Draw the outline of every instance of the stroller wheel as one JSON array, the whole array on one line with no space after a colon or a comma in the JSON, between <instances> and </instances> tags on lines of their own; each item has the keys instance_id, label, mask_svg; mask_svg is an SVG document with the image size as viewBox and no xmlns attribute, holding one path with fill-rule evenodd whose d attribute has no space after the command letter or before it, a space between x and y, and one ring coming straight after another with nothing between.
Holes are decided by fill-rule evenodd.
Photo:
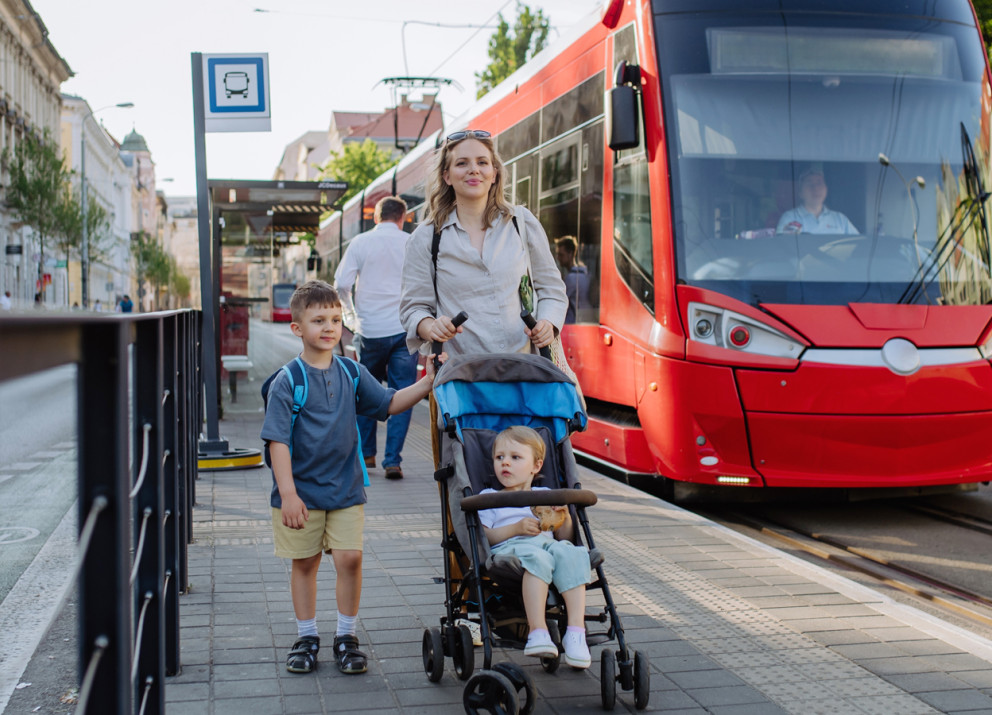
<instances>
[{"instance_id":1,"label":"stroller wheel","mask_svg":"<svg viewBox=\"0 0 992 715\"><path fill-rule=\"evenodd\" d=\"M650 668L649 659L647 655L639 651L635 651L634 670L634 684L635 706L638 710L642 710L647 707L650 695Z\"/></svg>"},{"instance_id":2,"label":"stroller wheel","mask_svg":"<svg viewBox=\"0 0 992 715\"><path fill-rule=\"evenodd\" d=\"M466 680L470 678L474 670L474 645L471 631L467 626L461 625L454 628L449 628L448 633L450 639L448 644L454 646L451 650L455 671L459 679Z\"/></svg>"},{"instance_id":3,"label":"stroller wheel","mask_svg":"<svg viewBox=\"0 0 992 715\"><path fill-rule=\"evenodd\" d=\"M513 662L502 662L494 665L493 670L507 677L516 689L520 715L530 715L533 711L536 703L533 683L523 668ZM523 691L526 700L520 703L521 691Z\"/></svg>"},{"instance_id":4,"label":"stroller wheel","mask_svg":"<svg viewBox=\"0 0 992 715\"><path fill-rule=\"evenodd\" d=\"M443 675L444 663L443 643L439 627L425 629L424 633L422 650L424 669L430 682L439 682Z\"/></svg>"},{"instance_id":5,"label":"stroller wheel","mask_svg":"<svg viewBox=\"0 0 992 715\"><path fill-rule=\"evenodd\" d=\"M465 687L463 694L463 704L467 714L472 715L483 712L495 715L515 715L519 712L516 690L509 678L498 672L490 670L482 670L471 677Z\"/></svg>"},{"instance_id":6,"label":"stroller wheel","mask_svg":"<svg viewBox=\"0 0 992 715\"><path fill-rule=\"evenodd\" d=\"M608 649L604 649L601 654L601 689L602 705L604 710L613 710L616 703L616 694L617 676L616 657L614 652Z\"/></svg>"}]
</instances>

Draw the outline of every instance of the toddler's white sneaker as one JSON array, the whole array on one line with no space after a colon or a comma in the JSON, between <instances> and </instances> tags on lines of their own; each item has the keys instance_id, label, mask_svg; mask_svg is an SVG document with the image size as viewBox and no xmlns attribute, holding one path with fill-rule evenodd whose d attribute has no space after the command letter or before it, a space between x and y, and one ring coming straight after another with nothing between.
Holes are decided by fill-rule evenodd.
<instances>
[{"instance_id":1,"label":"toddler's white sneaker","mask_svg":"<svg viewBox=\"0 0 992 715\"><path fill-rule=\"evenodd\" d=\"M547 630L534 630L529 634L527 642L524 649L524 654L528 656L539 657L558 657L558 651Z\"/></svg>"},{"instance_id":2,"label":"toddler's white sneaker","mask_svg":"<svg viewBox=\"0 0 992 715\"><path fill-rule=\"evenodd\" d=\"M564 660L569 666L579 669L586 669L590 667L591 663L591 657L589 649L587 645L584 631L569 631L566 632L562 640L562 644L564 649Z\"/></svg>"}]
</instances>

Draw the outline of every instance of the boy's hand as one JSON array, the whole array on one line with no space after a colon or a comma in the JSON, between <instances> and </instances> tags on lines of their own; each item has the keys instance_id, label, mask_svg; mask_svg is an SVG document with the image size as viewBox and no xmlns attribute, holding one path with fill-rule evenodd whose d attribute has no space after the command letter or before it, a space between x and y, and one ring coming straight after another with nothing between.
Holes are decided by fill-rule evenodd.
<instances>
[{"instance_id":1,"label":"boy's hand","mask_svg":"<svg viewBox=\"0 0 992 715\"><path fill-rule=\"evenodd\" d=\"M425 375L431 382L436 374L435 359L441 364L445 363L449 357L446 352L442 352L439 357L432 354L427 356L425 368Z\"/></svg>"},{"instance_id":2,"label":"boy's hand","mask_svg":"<svg viewBox=\"0 0 992 715\"><path fill-rule=\"evenodd\" d=\"M540 523L537 519L531 518L525 518L517 523L520 536L535 536L541 534Z\"/></svg>"},{"instance_id":3,"label":"boy's hand","mask_svg":"<svg viewBox=\"0 0 992 715\"><path fill-rule=\"evenodd\" d=\"M282 522L286 527L298 530L302 530L309 518L308 510L302 501L297 495L283 499L281 511L282 513Z\"/></svg>"}]
</instances>

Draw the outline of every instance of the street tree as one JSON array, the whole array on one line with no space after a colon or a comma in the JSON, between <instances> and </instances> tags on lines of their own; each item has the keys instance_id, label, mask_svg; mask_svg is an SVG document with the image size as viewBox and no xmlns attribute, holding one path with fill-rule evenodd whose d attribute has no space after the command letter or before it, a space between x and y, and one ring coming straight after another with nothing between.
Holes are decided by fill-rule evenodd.
<instances>
[{"instance_id":1,"label":"street tree","mask_svg":"<svg viewBox=\"0 0 992 715\"><path fill-rule=\"evenodd\" d=\"M40 137L27 133L16 145L13 151L5 150L3 157L9 168L10 179L5 196L7 206L15 217L33 229L39 245L39 255L37 277L40 291L44 291L44 272L46 245L50 240L65 240L71 229L72 217L77 208L72 206L74 200L71 185L72 172L47 129Z\"/></svg>"},{"instance_id":2,"label":"street tree","mask_svg":"<svg viewBox=\"0 0 992 715\"><path fill-rule=\"evenodd\" d=\"M475 73L477 81L477 98L480 98L509 76L546 46L551 21L540 8L535 12L523 2L517 2L517 16L511 33L509 24L500 13L496 32L489 38L488 53L491 61L484 71Z\"/></svg>"},{"instance_id":3,"label":"street tree","mask_svg":"<svg viewBox=\"0 0 992 715\"><path fill-rule=\"evenodd\" d=\"M992 0L973 0L973 4L979 22L979 26L985 41L987 48L992 46L992 15Z\"/></svg>"},{"instance_id":4,"label":"street tree","mask_svg":"<svg viewBox=\"0 0 992 715\"><path fill-rule=\"evenodd\" d=\"M344 145L343 151L333 153L331 158L321 167L320 179L348 182L349 187L340 200L342 204L358 193L374 179L395 165L399 159L393 157L390 151L380 149L372 139L367 138L361 143L349 143Z\"/></svg>"},{"instance_id":5,"label":"street tree","mask_svg":"<svg viewBox=\"0 0 992 715\"><path fill-rule=\"evenodd\" d=\"M56 246L68 257L70 250L80 248L82 243L82 233L83 217L80 192L74 189L57 208L62 214L59 220L62 234L56 237ZM89 259L95 261L106 258L110 244L110 215L98 200L91 192L87 199L89 206L86 218Z\"/></svg>"},{"instance_id":6,"label":"street tree","mask_svg":"<svg viewBox=\"0 0 992 715\"><path fill-rule=\"evenodd\" d=\"M147 282L152 286L154 306L158 307L158 297L162 286L169 286L174 264L170 255L166 253L155 237L144 230L134 235L132 242L132 253L135 263L136 274L141 285ZM143 287L139 292L139 298L143 293Z\"/></svg>"}]
</instances>

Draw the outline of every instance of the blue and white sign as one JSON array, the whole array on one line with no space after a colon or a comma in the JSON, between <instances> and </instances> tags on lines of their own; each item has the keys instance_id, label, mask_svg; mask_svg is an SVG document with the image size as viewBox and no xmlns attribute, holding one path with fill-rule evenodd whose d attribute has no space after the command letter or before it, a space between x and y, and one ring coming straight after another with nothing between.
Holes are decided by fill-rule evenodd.
<instances>
[{"instance_id":1,"label":"blue and white sign","mask_svg":"<svg viewBox=\"0 0 992 715\"><path fill-rule=\"evenodd\" d=\"M242 53L238 54L203 54L203 61L205 101L204 114L205 132L236 132L271 131L271 118L269 96L268 53Z\"/></svg>"}]
</instances>

